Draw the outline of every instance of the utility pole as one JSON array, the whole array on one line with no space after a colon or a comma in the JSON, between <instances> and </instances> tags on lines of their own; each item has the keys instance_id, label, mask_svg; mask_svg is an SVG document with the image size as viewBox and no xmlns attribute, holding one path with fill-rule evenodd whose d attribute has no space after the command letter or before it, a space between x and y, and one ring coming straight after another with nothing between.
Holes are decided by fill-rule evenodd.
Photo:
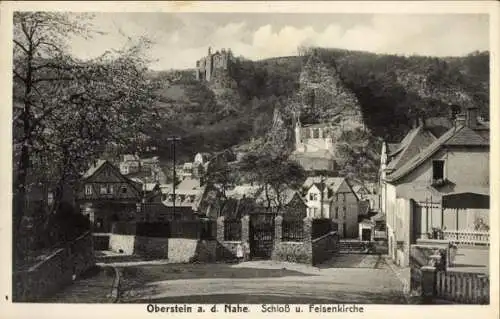
<instances>
[{"instance_id":1,"label":"utility pole","mask_svg":"<svg viewBox=\"0 0 500 319\"><path fill-rule=\"evenodd\" d=\"M321 175L321 191L320 200L321 218L324 218L323 208L324 192L325 185L324 181L325 179L323 175Z\"/></svg>"},{"instance_id":2,"label":"utility pole","mask_svg":"<svg viewBox=\"0 0 500 319\"><path fill-rule=\"evenodd\" d=\"M173 156L173 180L172 184L173 188L172 190L173 198L173 216L175 219L175 215L176 201L175 191L176 175L176 153L175 148L176 142L181 140L182 139L178 136L172 136L168 138L167 137L167 141L172 142Z\"/></svg>"}]
</instances>

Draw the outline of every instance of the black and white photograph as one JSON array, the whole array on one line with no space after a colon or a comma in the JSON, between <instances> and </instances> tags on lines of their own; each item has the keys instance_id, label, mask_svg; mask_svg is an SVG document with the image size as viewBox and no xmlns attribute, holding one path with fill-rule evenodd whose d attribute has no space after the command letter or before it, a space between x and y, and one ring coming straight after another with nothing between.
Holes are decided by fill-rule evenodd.
<instances>
[{"instance_id":1,"label":"black and white photograph","mask_svg":"<svg viewBox=\"0 0 500 319\"><path fill-rule=\"evenodd\" d=\"M5 263L11 263L3 302L49 304L139 304L143 314L158 312L217 313L249 312L268 313L302 312L306 314L361 312L362 305L498 305L492 287L498 279L498 220L490 187L493 159L490 154L490 137L499 113L493 108L492 85L492 14L487 10L475 12L378 12L322 10L317 2L312 12L296 9L309 4L297 1L288 13L284 1L277 10L212 11L209 1L194 11L196 4L158 2L136 10L132 7L101 10L96 2L80 10L53 6L47 9L16 8L7 2L2 19L2 46L7 46L7 92L2 104L8 148L2 148L7 170L2 195L10 206L1 233L9 245Z\"/></svg>"}]
</instances>

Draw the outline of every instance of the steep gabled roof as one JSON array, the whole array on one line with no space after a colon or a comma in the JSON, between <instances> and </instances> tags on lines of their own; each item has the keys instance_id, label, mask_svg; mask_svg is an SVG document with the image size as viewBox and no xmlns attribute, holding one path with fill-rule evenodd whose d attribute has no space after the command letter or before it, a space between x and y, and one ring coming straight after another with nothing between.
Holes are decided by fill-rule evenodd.
<instances>
[{"instance_id":1,"label":"steep gabled roof","mask_svg":"<svg viewBox=\"0 0 500 319\"><path fill-rule=\"evenodd\" d=\"M460 127L450 129L438 139L416 154L396 170L386 177L386 180L390 182L394 182L405 176L416 168L444 146L489 146L489 140L487 140L475 131L465 126L458 126Z\"/></svg>"},{"instance_id":2,"label":"steep gabled roof","mask_svg":"<svg viewBox=\"0 0 500 319\"><path fill-rule=\"evenodd\" d=\"M323 181L324 185L334 193L336 193L337 192L339 188L345 180L345 178L341 177L326 177ZM321 184L322 185L321 179L323 179L319 176L315 176L313 177L308 177L304 183L303 186L307 189L308 189L314 185L320 190L322 190Z\"/></svg>"},{"instance_id":3,"label":"steep gabled roof","mask_svg":"<svg viewBox=\"0 0 500 319\"><path fill-rule=\"evenodd\" d=\"M129 183L140 193L142 190L142 184L140 181L136 181L123 175L117 167L110 162L106 160L103 160L99 159L86 171L82 177L83 181L84 180L88 179L93 176L99 171L106 165L110 165L108 166L116 172L116 174L120 176Z\"/></svg>"},{"instance_id":4,"label":"steep gabled roof","mask_svg":"<svg viewBox=\"0 0 500 319\"><path fill-rule=\"evenodd\" d=\"M464 127L458 131L448 140L443 144L450 146L489 146L489 139L486 139L475 131L468 127Z\"/></svg>"},{"instance_id":5,"label":"steep gabled roof","mask_svg":"<svg viewBox=\"0 0 500 319\"><path fill-rule=\"evenodd\" d=\"M83 175L83 179L86 179L94 175L94 174L108 161L99 159L95 162L91 166Z\"/></svg>"},{"instance_id":6,"label":"steep gabled roof","mask_svg":"<svg viewBox=\"0 0 500 319\"><path fill-rule=\"evenodd\" d=\"M256 202L260 204L265 203L267 203L267 195L271 201L271 206L273 206L277 205L277 197L275 193L272 189L269 189L266 196L265 190L261 190L257 196L256 197ZM282 205L287 205L292 201L295 196L297 196L305 203L303 198L300 196L299 192L296 191L290 188L286 188L288 189L283 190L281 194L280 195L283 201Z\"/></svg>"},{"instance_id":7,"label":"steep gabled roof","mask_svg":"<svg viewBox=\"0 0 500 319\"><path fill-rule=\"evenodd\" d=\"M411 130L405 137L400 144L398 149L394 153L389 155L395 156L389 163L387 166L388 169L396 170L403 165L410 159L420 152L426 147L436 140L436 139L424 126L420 126L416 128Z\"/></svg>"}]
</instances>

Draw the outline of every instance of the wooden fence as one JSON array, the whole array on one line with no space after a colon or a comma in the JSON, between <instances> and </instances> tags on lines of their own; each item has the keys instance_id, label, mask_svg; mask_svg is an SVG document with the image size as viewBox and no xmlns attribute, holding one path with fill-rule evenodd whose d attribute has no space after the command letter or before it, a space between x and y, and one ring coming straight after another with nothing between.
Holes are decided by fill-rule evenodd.
<instances>
[{"instance_id":1,"label":"wooden fence","mask_svg":"<svg viewBox=\"0 0 500 319\"><path fill-rule=\"evenodd\" d=\"M444 240L448 240L452 242L457 244L470 245L489 245L489 232L471 231L463 230L444 230L443 232Z\"/></svg>"},{"instance_id":2,"label":"wooden fence","mask_svg":"<svg viewBox=\"0 0 500 319\"><path fill-rule=\"evenodd\" d=\"M476 273L457 272L445 271L438 271L436 279L436 293L437 297L443 299L464 304L489 304L489 277L485 275Z\"/></svg>"}]
</instances>

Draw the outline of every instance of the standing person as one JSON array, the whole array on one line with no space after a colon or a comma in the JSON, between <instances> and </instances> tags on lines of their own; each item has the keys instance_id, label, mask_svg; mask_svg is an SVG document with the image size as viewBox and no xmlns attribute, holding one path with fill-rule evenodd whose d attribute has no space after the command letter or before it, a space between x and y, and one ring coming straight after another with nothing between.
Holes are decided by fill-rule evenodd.
<instances>
[{"instance_id":1,"label":"standing person","mask_svg":"<svg viewBox=\"0 0 500 319\"><path fill-rule=\"evenodd\" d=\"M249 242L244 242L243 246L244 254L244 261L246 261L250 260L250 247L248 243Z\"/></svg>"},{"instance_id":2,"label":"standing person","mask_svg":"<svg viewBox=\"0 0 500 319\"><path fill-rule=\"evenodd\" d=\"M242 247L241 243L238 243L237 247L236 248L236 254L238 262L241 262L243 259L244 254L243 251L243 245Z\"/></svg>"}]
</instances>

